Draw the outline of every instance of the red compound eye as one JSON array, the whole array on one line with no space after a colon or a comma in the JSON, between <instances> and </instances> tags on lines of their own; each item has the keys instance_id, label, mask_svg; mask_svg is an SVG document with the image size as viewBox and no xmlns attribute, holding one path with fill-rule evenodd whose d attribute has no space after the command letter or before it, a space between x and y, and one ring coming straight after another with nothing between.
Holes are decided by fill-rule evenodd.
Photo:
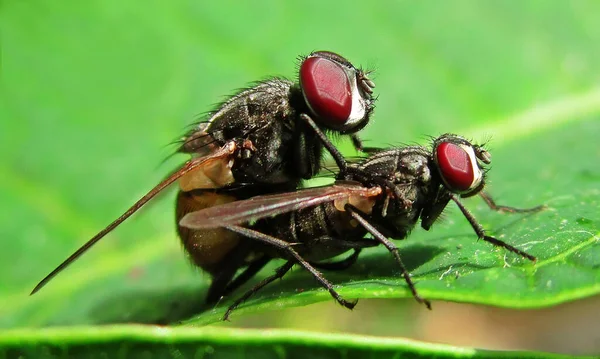
<instances>
[{"instance_id":1,"label":"red compound eye","mask_svg":"<svg viewBox=\"0 0 600 359\"><path fill-rule=\"evenodd\" d=\"M436 153L438 166L441 174L445 182L448 186L450 190L458 192L464 192L470 190L474 184L475 177L473 164L469 155L463 148L453 143L447 142L443 142L438 145Z\"/></svg>"},{"instance_id":2,"label":"red compound eye","mask_svg":"<svg viewBox=\"0 0 600 359\"><path fill-rule=\"evenodd\" d=\"M326 124L337 126L345 124L350 115L352 107L352 97L351 84L347 74L341 65L330 59L317 56L306 58L302 64L300 70L300 83L306 101L311 110Z\"/></svg>"}]
</instances>

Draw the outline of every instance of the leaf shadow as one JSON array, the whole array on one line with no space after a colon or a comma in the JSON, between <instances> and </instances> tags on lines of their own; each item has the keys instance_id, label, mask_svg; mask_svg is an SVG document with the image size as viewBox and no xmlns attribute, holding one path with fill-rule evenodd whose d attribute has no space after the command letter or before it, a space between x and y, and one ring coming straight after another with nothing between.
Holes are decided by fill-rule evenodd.
<instances>
[{"instance_id":1,"label":"leaf shadow","mask_svg":"<svg viewBox=\"0 0 600 359\"><path fill-rule=\"evenodd\" d=\"M351 267L341 271L322 271L323 276L336 286L351 286L366 281L387 286L391 284L385 280L402 278L397 264L393 259L392 255L387 252L380 252L373 255L366 255L358 259L358 262ZM283 279L268 286L261 290L259 295L252 298L253 303L280 297L287 294L292 295L299 292L304 292L321 288L317 281L308 272L298 269L287 274ZM442 247L427 245L414 245L402 250L403 263L409 272L429 262L446 250ZM257 282L253 281L243 286L235 292L215 309L224 309L234 300L251 288Z\"/></svg>"},{"instance_id":2,"label":"leaf shadow","mask_svg":"<svg viewBox=\"0 0 600 359\"><path fill-rule=\"evenodd\" d=\"M100 302L90 310L89 317L93 324L136 323L165 325L180 322L210 310L217 310L225 308L234 300L246 292L261 279L271 274L284 261L276 260L254 278L216 305L204 303L207 287L196 286L192 287L179 286L154 290L138 289L108 297ZM399 267L389 252L381 250L371 254L364 253L353 266L341 271L322 271L325 277L335 285L348 286L358 285L363 282L385 286L405 286ZM284 296L291 296L296 293L318 289L320 286L309 273L295 266L293 271L289 273L282 279L267 286L251 299L251 302L261 302ZM400 255L406 268L410 273L430 262L440 255L449 251L448 245L414 244L401 249ZM420 272L417 276L425 278L444 272L452 268L469 268L473 270L487 269L495 265L477 265L467 259L454 261L435 268ZM445 238L472 237L472 233L435 238L439 240ZM392 281L400 279L398 283Z\"/></svg>"},{"instance_id":3,"label":"leaf shadow","mask_svg":"<svg viewBox=\"0 0 600 359\"><path fill-rule=\"evenodd\" d=\"M88 316L92 324L110 324L127 323L146 324L165 325L183 320L199 313L204 304L207 288L178 286L167 289L163 288L155 290L141 289L113 295L99 302L89 311Z\"/></svg>"},{"instance_id":4,"label":"leaf shadow","mask_svg":"<svg viewBox=\"0 0 600 359\"><path fill-rule=\"evenodd\" d=\"M131 323L164 325L184 320L207 310L214 309L215 305L207 305L204 301L207 288L178 286L170 288L163 288L155 290L139 289L112 294L95 305L88 313L88 320L93 324L106 324ZM388 260L382 260L382 255L388 255L388 252L371 255L367 255L359 259L355 265L343 271L322 271L326 278L336 285L371 279L395 277L399 276L398 268L391 255ZM254 299L279 295L283 292L294 293L299 290L307 290L319 288L319 284L306 271L296 269L281 280L263 289ZM439 247L426 245L418 245L407 248L402 254L405 266L411 271L428 262L445 250ZM217 307L225 306L232 300L243 294L261 279L269 275L282 261L277 261L264 270L252 280L233 293L228 299L220 303ZM67 323L51 323L54 325Z\"/></svg>"}]
</instances>

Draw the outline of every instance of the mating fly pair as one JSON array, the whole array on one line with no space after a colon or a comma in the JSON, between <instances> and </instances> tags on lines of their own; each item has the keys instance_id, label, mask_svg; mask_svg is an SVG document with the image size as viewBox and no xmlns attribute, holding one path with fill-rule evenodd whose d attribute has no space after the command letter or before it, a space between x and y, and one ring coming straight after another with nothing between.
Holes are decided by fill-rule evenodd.
<instances>
[{"instance_id":1,"label":"mating fly pair","mask_svg":"<svg viewBox=\"0 0 600 359\"><path fill-rule=\"evenodd\" d=\"M178 180L180 185L176 208L177 220L188 213L219 204L249 198L256 195L295 190L301 181L312 177L319 172L323 148L327 149L340 165L344 165L342 157L326 136L325 131L351 135L355 146L360 150L362 145L355 133L367 125L374 107L373 89L375 85L361 69L357 68L344 58L331 52L319 51L302 58L297 82L276 78L264 81L238 93L222 104L183 138L178 152L190 154L193 158L160 183L114 221L87 242L49 274L32 290L33 294L166 187ZM252 256L250 247L246 243L218 229L200 232L177 226L184 246L195 264L211 274L213 281L207 300L213 303L242 281L232 281L238 269L249 264Z\"/></svg>"},{"instance_id":2,"label":"mating fly pair","mask_svg":"<svg viewBox=\"0 0 600 359\"><path fill-rule=\"evenodd\" d=\"M173 182L179 180L180 190L177 197L176 214L179 236L192 261L212 276L213 280L207 296L207 302L214 302L239 287L275 257L288 260L274 275L263 280L233 304L225 315L267 284L282 276L296 263L305 268L344 306L351 308L356 304L342 299L318 269L343 270L356 262L362 248L384 245L393 255L414 297L429 307L429 302L419 296L394 244L389 238L404 239L419 220L423 229L429 229L450 201L455 202L472 226L478 237L529 259L534 257L504 242L486 235L471 213L461 204L459 198L480 194L492 209L514 212L534 211L498 206L482 191L485 182L483 165L490 163L490 156L484 149L454 135L444 135L435 140L432 150L417 146L379 150L360 162L348 163L326 137L325 131L351 135L356 148L362 149L355 133L367 124L373 109L372 82L365 73L340 56L329 52L315 52L302 60L297 83L277 78L262 82L233 96L185 136L178 151L192 155L192 159L154 188L117 219L91 239L34 287L33 294L102 238ZM331 154L339 167L338 181L333 186L296 190L300 182L318 173L323 147ZM354 252L340 262L323 262L348 251Z\"/></svg>"},{"instance_id":3,"label":"mating fly pair","mask_svg":"<svg viewBox=\"0 0 600 359\"><path fill-rule=\"evenodd\" d=\"M225 315L225 320L235 308L261 288L284 275L294 264L298 264L310 272L321 285L341 304L352 309L356 303L345 300L336 292L332 285L316 268L343 269L353 264L362 248L382 245L391 252L408 286L416 300L430 308L430 302L419 295L408 272L402 262L398 248L390 239L405 239L419 220L424 230L429 230L450 201L454 202L471 225L478 238L535 262L535 257L507 243L485 234L483 228L461 202L461 198L480 195L492 210L511 212L529 212L541 210L542 206L527 209L499 206L483 191L485 184L485 166L491 162L491 156L483 147L476 145L457 135L446 134L434 139L431 150L420 146L392 148L372 153L362 161L343 165L334 185L277 194L259 196L246 200L233 202L189 213L181 219L179 225L199 232L217 229L227 230L233 236L250 238L263 245L257 252L264 254L261 265L275 257L287 259L286 263L271 276L263 280L231 305ZM353 249L355 253L342 262L328 263L322 261L344 253ZM246 271L252 271L253 263Z\"/></svg>"}]
</instances>

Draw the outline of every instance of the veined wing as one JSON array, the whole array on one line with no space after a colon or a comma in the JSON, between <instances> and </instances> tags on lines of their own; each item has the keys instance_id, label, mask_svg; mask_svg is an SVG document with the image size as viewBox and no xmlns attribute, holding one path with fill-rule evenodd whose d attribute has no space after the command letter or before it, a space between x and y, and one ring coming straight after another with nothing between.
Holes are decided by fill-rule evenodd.
<instances>
[{"instance_id":1,"label":"veined wing","mask_svg":"<svg viewBox=\"0 0 600 359\"><path fill-rule=\"evenodd\" d=\"M227 225L237 225L284 213L290 212L332 201L348 199L353 196L364 197L372 197L381 193L381 187L367 187L357 184L344 183L277 194L258 196L245 200L232 202L189 213L180 220L180 225L193 229L203 229L221 227Z\"/></svg>"},{"instance_id":2,"label":"veined wing","mask_svg":"<svg viewBox=\"0 0 600 359\"><path fill-rule=\"evenodd\" d=\"M209 155L193 159L187 162L179 169L162 181L141 198L119 217L89 240L38 283L31 293L34 294L44 286L54 277L88 250L96 243L142 207L150 200L159 193L179 178L188 173L202 166L209 166L216 161L221 161L225 158L232 156L236 149L235 144L230 142L212 152Z\"/></svg>"}]
</instances>

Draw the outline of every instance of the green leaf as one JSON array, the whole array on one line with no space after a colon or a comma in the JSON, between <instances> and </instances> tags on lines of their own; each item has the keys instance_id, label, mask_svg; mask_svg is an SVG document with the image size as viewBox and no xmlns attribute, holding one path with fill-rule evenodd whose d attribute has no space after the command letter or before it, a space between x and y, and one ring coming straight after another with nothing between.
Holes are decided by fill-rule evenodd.
<instances>
[{"instance_id":1,"label":"green leaf","mask_svg":"<svg viewBox=\"0 0 600 359\"><path fill-rule=\"evenodd\" d=\"M17 330L6 333L0 338L0 355L7 357L23 356L42 359L71 357L144 358L154 357L161 358L227 358L236 357L267 358L346 357L350 358L370 356L380 358L417 358L421 357L452 358L504 358L517 357L526 359L533 358L543 358L554 359L575 357L548 353L507 352L459 348L447 345L431 344L405 339L319 333L285 330L254 330L203 328L172 328L129 325L125 326L91 327L42 330L33 335L30 331Z\"/></svg>"},{"instance_id":2,"label":"green leaf","mask_svg":"<svg viewBox=\"0 0 600 359\"><path fill-rule=\"evenodd\" d=\"M417 290L424 298L485 304L511 308L539 308L600 293L600 237L599 233L600 193L596 179L600 174L597 168L598 161L588 161L589 146L600 131L600 122L594 119L577 121L529 136L493 146L493 170L488 174L492 184L488 190L497 196L498 202L519 207L530 207L545 203L549 208L541 212L528 214L501 214L490 211L479 198L463 200L490 233L536 256L539 260L534 264L504 250L479 241L466 220L457 209L448 211L445 223L436 223L429 234L417 227L407 240L398 243L403 260L417 283ZM339 286L336 290L346 298L387 298L412 297L392 257L384 248L367 251L355 266L343 272L327 273L326 277ZM273 308L302 305L331 298L328 292L319 287L309 274L299 270L281 281L261 291L233 315ZM198 324L218 321L227 304L219 308L205 312L191 322ZM552 161L545 160L548 153L552 153ZM570 149L567 151L551 151L560 148Z\"/></svg>"},{"instance_id":3,"label":"green leaf","mask_svg":"<svg viewBox=\"0 0 600 359\"><path fill-rule=\"evenodd\" d=\"M114 0L66 1L3 1L0 39L2 47L0 113L0 235L4 240L0 256L0 328L118 323L173 323L195 315L191 322L198 325L219 321L228 302L199 314L210 278L188 265L174 232L172 192L167 193L114 232L32 298L27 295L37 282L72 252L148 190L184 158L175 157L160 165L173 149L164 146L180 136L188 124L234 89L272 74L294 77L296 56L318 49L333 50L374 71L378 101L373 121L362 135L370 147L419 142L426 145L426 137L452 132L489 142L494 164L489 174L489 192L502 204L524 207L547 204L547 211L529 215L510 215L491 212L476 198L464 202L490 233L539 257L535 265L477 240L458 210L450 208L429 233L419 228L398 245L422 295L434 301L447 300L517 308L540 308L600 293L600 200L597 135L600 131L600 49L598 45L600 4L591 1L571 3L532 1L517 5L509 1L481 2L371 2L356 6L311 0L294 3L272 2L123 2ZM379 248L366 251L357 265L347 272L326 275L345 298L410 298L390 254ZM233 321L244 314L332 300L306 272L296 270L258 294L233 314ZM104 332L104 328L82 330L79 339L95 341L93 330ZM15 334L42 343L34 331ZM257 279L272 273L273 265L261 272ZM251 283L232 296L239 296Z\"/></svg>"}]
</instances>

